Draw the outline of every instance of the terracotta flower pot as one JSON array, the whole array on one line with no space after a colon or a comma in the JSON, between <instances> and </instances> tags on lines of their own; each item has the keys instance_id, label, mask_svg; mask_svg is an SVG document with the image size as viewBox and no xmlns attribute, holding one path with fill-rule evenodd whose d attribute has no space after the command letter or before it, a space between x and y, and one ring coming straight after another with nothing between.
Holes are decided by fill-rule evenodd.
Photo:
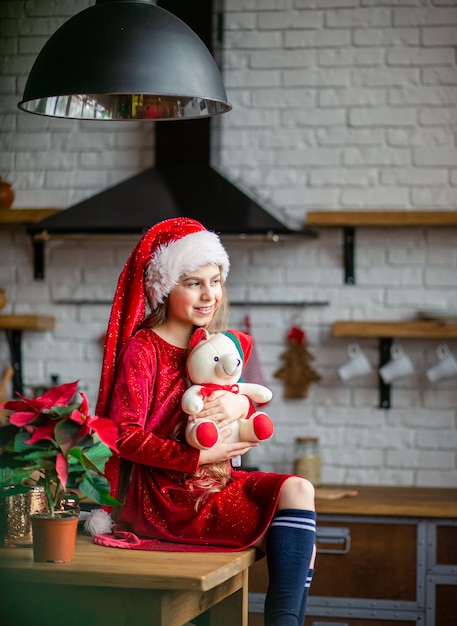
<instances>
[{"instance_id":1,"label":"terracotta flower pot","mask_svg":"<svg viewBox=\"0 0 457 626\"><path fill-rule=\"evenodd\" d=\"M57 514L54 518L44 514L31 516L33 535L33 554L35 562L67 562L73 560L79 518L75 516L62 516Z\"/></svg>"}]
</instances>

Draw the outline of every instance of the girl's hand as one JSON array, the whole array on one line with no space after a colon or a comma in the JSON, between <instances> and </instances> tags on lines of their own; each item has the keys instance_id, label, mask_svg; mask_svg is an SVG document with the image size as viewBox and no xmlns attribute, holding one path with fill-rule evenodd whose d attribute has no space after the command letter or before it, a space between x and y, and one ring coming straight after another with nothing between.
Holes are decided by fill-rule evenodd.
<instances>
[{"instance_id":1,"label":"girl's hand","mask_svg":"<svg viewBox=\"0 0 457 626\"><path fill-rule=\"evenodd\" d=\"M221 432L218 442L211 448L207 450L201 450L199 460L199 465L224 462L224 461L231 460L239 455L243 455L258 444L254 442L235 442L229 443L224 440L231 434L229 427Z\"/></svg>"},{"instance_id":2,"label":"girl's hand","mask_svg":"<svg viewBox=\"0 0 457 626\"><path fill-rule=\"evenodd\" d=\"M203 410L196 415L189 418L192 422L196 418L209 418L216 422L219 429L222 429L238 419L246 417L249 411L250 405L249 400L246 396L223 390L215 390L205 400Z\"/></svg>"}]
</instances>

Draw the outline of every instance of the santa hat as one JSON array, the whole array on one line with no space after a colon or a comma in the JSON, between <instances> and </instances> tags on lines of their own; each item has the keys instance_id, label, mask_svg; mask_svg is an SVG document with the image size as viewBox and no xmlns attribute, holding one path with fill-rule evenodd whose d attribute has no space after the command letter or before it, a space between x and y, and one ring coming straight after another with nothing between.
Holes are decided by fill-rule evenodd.
<instances>
[{"instance_id":1,"label":"santa hat","mask_svg":"<svg viewBox=\"0 0 457 626\"><path fill-rule=\"evenodd\" d=\"M248 334L238 330L229 330L222 333L232 340L235 345L240 356L243 361L243 364L246 364L248 360L251 353L253 341L252 337Z\"/></svg>"},{"instance_id":2,"label":"santa hat","mask_svg":"<svg viewBox=\"0 0 457 626\"><path fill-rule=\"evenodd\" d=\"M200 267L211 264L218 265L221 269L221 274L225 281L229 268L229 261L228 256L217 235L207 230L199 223L193 220L187 220L179 223L171 224L156 237L154 242L146 269L144 282L147 299L152 310L162 303L179 280L182 275L191 273Z\"/></svg>"}]
</instances>

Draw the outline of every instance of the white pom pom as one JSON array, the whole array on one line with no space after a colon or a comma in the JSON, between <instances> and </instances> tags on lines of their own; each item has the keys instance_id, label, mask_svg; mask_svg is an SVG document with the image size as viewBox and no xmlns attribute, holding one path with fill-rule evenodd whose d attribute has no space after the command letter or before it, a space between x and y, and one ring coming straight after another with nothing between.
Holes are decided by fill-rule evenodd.
<instances>
[{"instance_id":1,"label":"white pom pom","mask_svg":"<svg viewBox=\"0 0 457 626\"><path fill-rule=\"evenodd\" d=\"M93 536L104 533L110 533L114 524L114 522L109 514L105 510L101 509L93 509L84 524L84 529L86 533Z\"/></svg>"}]
</instances>

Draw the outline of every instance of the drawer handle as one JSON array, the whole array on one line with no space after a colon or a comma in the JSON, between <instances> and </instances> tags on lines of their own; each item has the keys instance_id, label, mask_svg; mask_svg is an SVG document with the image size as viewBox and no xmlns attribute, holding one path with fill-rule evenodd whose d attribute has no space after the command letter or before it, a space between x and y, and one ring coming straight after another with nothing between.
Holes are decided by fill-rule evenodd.
<instances>
[{"instance_id":1,"label":"drawer handle","mask_svg":"<svg viewBox=\"0 0 457 626\"><path fill-rule=\"evenodd\" d=\"M349 528L339 527L317 527L316 532L316 543L317 553L324 554L344 554L349 553L351 541ZM323 544L334 544L342 547L334 548L319 548L319 542Z\"/></svg>"},{"instance_id":2,"label":"drawer handle","mask_svg":"<svg viewBox=\"0 0 457 626\"><path fill-rule=\"evenodd\" d=\"M311 626L335 626L335 624L339 625L340 626L350 626L346 623L338 622L331 622L313 621L311 624Z\"/></svg>"}]
</instances>

